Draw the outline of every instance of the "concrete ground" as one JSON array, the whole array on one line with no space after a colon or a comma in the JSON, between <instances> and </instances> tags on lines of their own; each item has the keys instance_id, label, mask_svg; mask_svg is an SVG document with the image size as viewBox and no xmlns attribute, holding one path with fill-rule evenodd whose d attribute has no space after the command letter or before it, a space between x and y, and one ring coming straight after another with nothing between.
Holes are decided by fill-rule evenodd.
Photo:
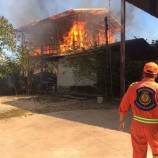
<instances>
[{"instance_id":1,"label":"concrete ground","mask_svg":"<svg viewBox=\"0 0 158 158\"><path fill-rule=\"evenodd\" d=\"M117 131L118 123L118 118L119 120L117 109L105 110L97 109L99 110L85 110L69 111L55 112L44 114L34 114L30 116L25 117L25 116L7 119L0 120L0 152L1 158L132 158L132 148L130 140L129 127L131 120L131 116L130 112L127 117L125 126L126 126L125 132ZM150 149L148 153L148 158L151 157Z\"/></svg>"}]
</instances>

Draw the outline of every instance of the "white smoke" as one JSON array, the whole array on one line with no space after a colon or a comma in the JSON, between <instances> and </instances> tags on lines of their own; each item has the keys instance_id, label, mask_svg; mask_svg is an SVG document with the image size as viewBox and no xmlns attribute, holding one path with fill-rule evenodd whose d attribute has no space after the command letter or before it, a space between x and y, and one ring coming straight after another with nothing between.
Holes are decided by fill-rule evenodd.
<instances>
[{"instance_id":1,"label":"white smoke","mask_svg":"<svg viewBox=\"0 0 158 158\"><path fill-rule=\"evenodd\" d=\"M13 25L13 26L18 27L32 22L36 20L40 20L46 18L51 15L54 14L56 14L65 11L69 9L78 8L106 8L112 11L112 14L117 17L120 17L118 16L120 13L120 2L117 0L110 0L112 1L106 0L98 0L100 1L92 0L45 0L0 0L1 7L0 8L0 12L1 14L2 10L5 15Z\"/></svg>"},{"instance_id":2,"label":"white smoke","mask_svg":"<svg viewBox=\"0 0 158 158\"><path fill-rule=\"evenodd\" d=\"M109 9L110 13L120 22L121 10L121 0L0 0L0 16L4 16L8 19L10 23L12 23L15 28L17 28L35 21L44 19L52 15L60 13L70 9L83 8L105 8ZM149 22L149 19L145 19L143 15L147 13L140 11L139 15L138 14L139 10L135 7L134 6L127 3L126 4L126 27L127 31L134 32L132 36L136 35L136 31L140 36L140 32L144 33L148 31L149 32L145 26L144 28L144 24ZM156 24L156 20L151 17L154 23L154 28L158 28L158 21ZM142 16L140 16L141 13ZM140 30L142 31L137 31ZM144 37L147 38L149 37Z\"/></svg>"}]
</instances>

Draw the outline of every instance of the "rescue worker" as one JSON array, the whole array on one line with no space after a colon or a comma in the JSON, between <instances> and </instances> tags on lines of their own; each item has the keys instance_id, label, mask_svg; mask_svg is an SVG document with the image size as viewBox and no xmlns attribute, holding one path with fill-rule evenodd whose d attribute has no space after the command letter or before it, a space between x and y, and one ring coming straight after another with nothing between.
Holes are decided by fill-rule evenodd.
<instances>
[{"instance_id":1,"label":"rescue worker","mask_svg":"<svg viewBox=\"0 0 158 158\"><path fill-rule=\"evenodd\" d=\"M158 70L158 65L153 62L149 62L144 65L143 72L142 71L143 78L141 81L131 84L127 90L127 91L123 97L119 107L120 120L119 121L119 130L123 130L124 128L124 119L127 112L130 106L132 109L133 117L130 131L131 135L131 139L133 148L133 158L146 158L147 154L147 148L149 143L150 146L152 151L153 157L154 158L158 158L158 85L155 81L156 76L157 78Z\"/></svg>"}]
</instances>

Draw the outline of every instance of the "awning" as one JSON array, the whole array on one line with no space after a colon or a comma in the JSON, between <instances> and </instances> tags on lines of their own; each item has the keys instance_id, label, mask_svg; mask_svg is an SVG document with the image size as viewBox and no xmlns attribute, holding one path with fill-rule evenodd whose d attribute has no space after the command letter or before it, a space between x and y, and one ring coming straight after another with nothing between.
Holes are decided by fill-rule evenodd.
<instances>
[{"instance_id":1,"label":"awning","mask_svg":"<svg viewBox=\"0 0 158 158\"><path fill-rule=\"evenodd\" d=\"M158 19L158 0L125 0L128 2L139 8L152 15L153 16L157 17Z\"/></svg>"}]
</instances>

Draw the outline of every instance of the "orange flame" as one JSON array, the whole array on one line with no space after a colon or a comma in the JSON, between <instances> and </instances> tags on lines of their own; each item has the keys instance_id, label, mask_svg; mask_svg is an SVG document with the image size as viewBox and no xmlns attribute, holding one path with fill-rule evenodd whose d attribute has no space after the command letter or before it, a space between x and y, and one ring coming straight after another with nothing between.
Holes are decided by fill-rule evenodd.
<instances>
[{"instance_id":1,"label":"orange flame","mask_svg":"<svg viewBox=\"0 0 158 158\"><path fill-rule=\"evenodd\" d=\"M63 40L60 44L60 52L65 52L74 50L82 48L86 49L92 47L97 46L95 45L100 45L105 44L105 34L103 29L101 30L97 30L93 31L93 29L91 30L87 28L86 29L87 24L86 22L82 22L77 21L79 22L74 22L73 26L72 27L68 33L69 34L64 35ZM114 42L114 38L110 32L109 30L109 35L110 35L109 39L109 43L110 43Z\"/></svg>"},{"instance_id":2,"label":"orange flame","mask_svg":"<svg viewBox=\"0 0 158 158\"><path fill-rule=\"evenodd\" d=\"M68 33L67 35L64 35L62 43L60 45L60 51L63 52L69 51L75 49L75 48L79 48L84 47L83 40L84 42L84 37L83 39L85 32L85 28L86 22L74 22L73 26L72 27Z\"/></svg>"},{"instance_id":3,"label":"orange flame","mask_svg":"<svg viewBox=\"0 0 158 158\"><path fill-rule=\"evenodd\" d=\"M47 45L45 45L43 51L44 54L49 54L64 53L72 51L84 49L88 49L88 48L100 45L104 45L106 43L104 26L102 25L95 24L94 26L89 24L88 26L88 22L79 21L75 21L67 34L67 31L63 36L61 40L59 41L59 45L58 49L56 48L49 49L51 48ZM110 31L112 30L108 30L108 37L109 43L115 42L114 41L114 37L112 32ZM34 50L34 55L38 55L41 54L41 50L37 48L37 49Z\"/></svg>"}]
</instances>

